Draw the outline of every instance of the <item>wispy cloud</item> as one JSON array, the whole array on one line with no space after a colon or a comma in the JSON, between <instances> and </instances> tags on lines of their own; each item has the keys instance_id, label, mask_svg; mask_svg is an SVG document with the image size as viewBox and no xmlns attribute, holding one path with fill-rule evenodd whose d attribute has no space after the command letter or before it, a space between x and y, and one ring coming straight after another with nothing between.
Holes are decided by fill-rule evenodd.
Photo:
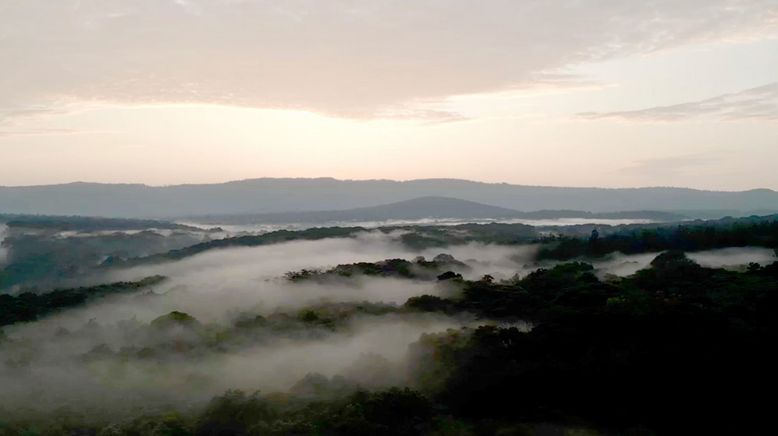
<instances>
[{"instance_id":1,"label":"wispy cloud","mask_svg":"<svg viewBox=\"0 0 778 436\"><path fill-rule=\"evenodd\" d=\"M630 165L621 169L621 173L634 176L647 177L654 179L667 179L684 175L689 172L694 171L717 160L715 157L709 154L691 154L687 155L673 156L639 160L635 161Z\"/></svg>"},{"instance_id":2,"label":"wispy cloud","mask_svg":"<svg viewBox=\"0 0 778 436\"><path fill-rule=\"evenodd\" d=\"M29 0L4 3L0 21L0 59L4 60L0 78L0 102L15 107L32 104L50 108L60 101L98 101L125 104L150 103L194 103L235 105L265 108L296 108L347 117L373 117L415 101L440 100L452 96L527 87L548 81L548 74L581 63L655 51L701 42L763 37L778 34L778 6L774 0L665 0L630 2L619 0L478 1L414 0L413 6L380 0L324 2L317 0L290 2L199 0L76 1ZM407 111L408 117L428 117L430 113Z\"/></svg>"},{"instance_id":3,"label":"wispy cloud","mask_svg":"<svg viewBox=\"0 0 778 436\"><path fill-rule=\"evenodd\" d=\"M669 122L706 117L731 121L750 120L778 121L778 81L767 85L735 93L726 94L707 99L665 106L661 106L629 111L605 112L590 112L578 114L583 118L592 119L615 119L650 122Z\"/></svg>"},{"instance_id":4,"label":"wispy cloud","mask_svg":"<svg viewBox=\"0 0 778 436\"><path fill-rule=\"evenodd\" d=\"M45 115L50 115L58 113L62 113L62 111L51 108L29 108L20 107L16 108L12 108L0 109L0 123L7 122L16 119L38 116Z\"/></svg>"},{"instance_id":5,"label":"wispy cloud","mask_svg":"<svg viewBox=\"0 0 778 436\"><path fill-rule=\"evenodd\" d=\"M96 130L83 130L63 128L35 128L33 129L8 129L4 130L0 129L0 137L25 136L45 136L52 135L50 136L71 135L91 134L102 133L112 133L108 131Z\"/></svg>"}]
</instances>

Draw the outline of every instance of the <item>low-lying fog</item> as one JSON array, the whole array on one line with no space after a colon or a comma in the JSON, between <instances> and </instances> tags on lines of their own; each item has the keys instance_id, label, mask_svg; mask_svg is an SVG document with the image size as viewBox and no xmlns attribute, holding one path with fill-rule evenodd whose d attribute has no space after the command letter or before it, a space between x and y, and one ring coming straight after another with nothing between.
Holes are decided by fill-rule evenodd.
<instances>
[{"instance_id":1,"label":"low-lying fog","mask_svg":"<svg viewBox=\"0 0 778 436\"><path fill-rule=\"evenodd\" d=\"M508 278L517 273L529 271L535 247L529 246L515 247L474 244L419 251L411 251L389 236L379 233L366 233L356 238L343 238L314 241L299 241L249 248L234 248L209 251L181 261L118 271L102 281L135 280L141 277L160 274L170 278L154 290L165 295L158 297L153 309L141 304L127 311L138 314L147 313L152 317L173 310L181 310L198 317L212 317L225 310L214 310L214 306L224 309L255 307L260 310L271 310L276 307L305 305L324 299L335 301L378 301L402 304L410 297L423 294L438 294L446 290L432 283L386 278L367 278L351 280L347 283L291 283L282 278L286 272L304 269L327 269L338 265L359 262L372 262L395 258L412 259L420 255L429 259L442 252L448 253L469 265L473 269L463 272L467 278L479 278L488 273L497 278ZM110 309L110 319L122 315L114 309L104 308L95 312L104 313Z\"/></svg>"},{"instance_id":2,"label":"low-lying fog","mask_svg":"<svg viewBox=\"0 0 778 436\"><path fill-rule=\"evenodd\" d=\"M36 322L5 327L6 340L0 339L0 410L50 410L67 404L85 411L93 407L114 414L157 404L196 405L230 388L271 391L288 389L307 374L342 375L367 387L406 383L410 345L423 334L474 324L474 318L409 313L357 314L338 329L264 330L261 337L235 332L234 325L240 314L260 315L272 318L323 302L369 302L401 305L410 297L425 294L449 296L458 292L457 287L433 281L363 277L291 283L282 276L287 272L303 269L326 269L341 264L423 256L429 259L440 253L449 253L472 268L463 274L472 279L488 274L498 279L527 274L541 266L533 261L537 247L472 244L413 252L386 234L371 231L354 238L300 241L250 248L234 248L210 251L179 261L115 271L103 281L134 280L159 273L169 278L149 291L108 297ZM766 264L776 260L772 250L745 248L692 253L690 257L704 266L737 268L752 262ZM601 276L630 274L649 265L656 253L632 256L616 255L592 262ZM149 322L174 311L184 312L198 319L193 326L160 331ZM139 358L148 348L156 350L153 358Z\"/></svg>"},{"instance_id":3,"label":"low-lying fog","mask_svg":"<svg viewBox=\"0 0 778 436\"><path fill-rule=\"evenodd\" d=\"M764 248L749 247L745 248L728 248L691 253L686 254L688 257L703 266L711 268L744 269L750 263L756 263L764 266L777 261L775 250Z\"/></svg>"},{"instance_id":4,"label":"low-lying fog","mask_svg":"<svg viewBox=\"0 0 778 436\"><path fill-rule=\"evenodd\" d=\"M252 234L265 233L280 230L303 230L315 227L362 227L368 229L396 226L423 226L427 225L444 226L451 226L474 223L484 224L489 223L522 224L534 226L570 226L592 224L608 225L613 226L632 224L648 224L655 221L647 219L620 219L598 218L565 218L543 219L524 219L520 218L506 219L472 219L450 218L425 218L427 219L404 220L395 219L375 221L336 221L320 223L296 223L274 224L265 223L249 224L227 224L215 222L206 224L189 221L180 221L179 224L205 229L221 228L224 232L224 236L248 233Z\"/></svg>"},{"instance_id":5,"label":"low-lying fog","mask_svg":"<svg viewBox=\"0 0 778 436\"><path fill-rule=\"evenodd\" d=\"M0 268L4 265L7 258L7 253L8 255L7 248L3 245L8 231L8 227L4 224L0 222Z\"/></svg>"},{"instance_id":6,"label":"low-lying fog","mask_svg":"<svg viewBox=\"0 0 778 436\"><path fill-rule=\"evenodd\" d=\"M428 315L392 315L380 317L363 316L352 321L348 327L339 332L321 331L308 333L308 338L280 332L246 348L219 350L208 348L182 354L178 349L188 343L187 331L175 332L170 340L171 347L148 358L129 357L121 352L163 344L162 338L170 332L157 332L148 326L126 327L129 322L98 325L91 324L65 334L21 329L13 336L21 336L17 344L5 348L6 365L0 367L0 385L4 387L0 400L0 410L31 408L43 412L70 405L74 410L120 414L132 408L149 408L170 404L180 408L200 404L228 389L286 391L307 375L315 373L330 377L338 375L366 387L405 384L407 379L409 345L426 333L439 332L469 324L467 320ZM7 363L8 359L27 359L27 366L17 368Z\"/></svg>"},{"instance_id":7,"label":"low-lying fog","mask_svg":"<svg viewBox=\"0 0 778 436\"><path fill-rule=\"evenodd\" d=\"M722 268L736 270L745 270L751 262L765 266L778 260L773 249L754 247L743 247L741 248L729 248L687 253L687 257L704 267L715 268ZM653 259L660 253L645 253L647 254L628 255L616 254L608 256L604 260L591 261L600 276L604 277L608 275L627 276L648 267Z\"/></svg>"},{"instance_id":8,"label":"low-lying fog","mask_svg":"<svg viewBox=\"0 0 778 436\"><path fill-rule=\"evenodd\" d=\"M0 382L4 395L0 396L0 411L28 407L34 410L52 410L67 404L88 408L137 407L166 403L181 405L199 403L230 388L273 390L286 390L309 373L348 376L349 380L368 386L405 383L408 347L424 334L473 324L473 318L423 314L358 315L345 326L332 331L324 329L293 333L281 331L244 346L223 345L203 347L202 341L233 325L240 313L270 317L277 313L294 314L302 308L324 302L380 302L400 305L410 297L425 294L449 295L458 291L450 286L430 282L384 278L371 278L293 283L282 277L286 272L306 268L327 268L346 263L436 255L444 251L470 264L469 278L488 274L509 278L531 259L535 247L504 247L475 244L413 253L385 234L367 233L357 238L294 242L251 248L237 248L211 251L181 261L117 271L105 280L133 280L158 273L170 278L149 291L105 298L32 323L9 326L4 329L9 341L0 346ZM136 355L146 348L158 346L167 336L153 330L150 321L174 311L186 312L205 326L197 335L195 351L179 354L177 349L187 346L191 333L179 332L183 336L170 338L162 358L140 359ZM123 410L103 410L107 413L119 413Z\"/></svg>"}]
</instances>

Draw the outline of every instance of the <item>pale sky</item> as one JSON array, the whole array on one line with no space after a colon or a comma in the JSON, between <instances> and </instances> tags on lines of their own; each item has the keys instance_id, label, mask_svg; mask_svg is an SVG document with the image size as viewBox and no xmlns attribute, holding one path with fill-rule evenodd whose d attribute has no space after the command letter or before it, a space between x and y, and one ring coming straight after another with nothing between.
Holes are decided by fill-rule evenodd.
<instances>
[{"instance_id":1,"label":"pale sky","mask_svg":"<svg viewBox=\"0 0 778 436\"><path fill-rule=\"evenodd\" d=\"M84 181L145 183L155 185L216 182L259 177L334 177L344 179L405 179L443 177L534 185L619 187L674 186L731 190L778 186L778 0L4 0L0 0L0 185L26 185Z\"/></svg>"}]
</instances>

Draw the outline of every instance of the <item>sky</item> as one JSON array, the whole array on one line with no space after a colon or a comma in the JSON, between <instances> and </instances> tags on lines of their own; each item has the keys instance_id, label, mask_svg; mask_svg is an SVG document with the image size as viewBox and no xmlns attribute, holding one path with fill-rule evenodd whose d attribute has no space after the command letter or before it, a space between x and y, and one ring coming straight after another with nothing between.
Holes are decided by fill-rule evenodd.
<instances>
[{"instance_id":1,"label":"sky","mask_svg":"<svg viewBox=\"0 0 778 436\"><path fill-rule=\"evenodd\" d=\"M0 185L15 186L82 181L160 185L217 182L262 177L334 177L342 179L380 179L455 178L532 185L624 187L677 186L723 190L778 187L778 0L187 0L0 0Z\"/></svg>"}]
</instances>

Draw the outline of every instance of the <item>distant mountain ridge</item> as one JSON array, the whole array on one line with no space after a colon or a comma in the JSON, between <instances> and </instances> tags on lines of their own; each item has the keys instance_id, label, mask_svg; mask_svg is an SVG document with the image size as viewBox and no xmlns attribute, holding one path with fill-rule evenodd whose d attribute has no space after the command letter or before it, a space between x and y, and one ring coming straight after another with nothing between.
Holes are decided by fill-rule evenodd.
<instances>
[{"instance_id":1,"label":"distant mountain ridge","mask_svg":"<svg viewBox=\"0 0 778 436\"><path fill-rule=\"evenodd\" d=\"M195 222L214 225L223 224L269 224L298 223L315 224L320 223L384 221L391 220L456 219L537 219L580 218L633 219L647 219L657 221L675 221L685 219L682 215L665 212L642 211L593 213L584 211L566 210L554 210L523 212L507 208L493 206L471 201L447 197L422 197L378 206L339 210L288 212L259 214L215 215L187 217Z\"/></svg>"},{"instance_id":2,"label":"distant mountain ridge","mask_svg":"<svg viewBox=\"0 0 778 436\"><path fill-rule=\"evenodd\" d=\"M253 214L323 210L339 210L378 206L423 197L451 197L521 211L556 210L582 210L596 212L636 211L641 210L670 211L682 210L686 211L725 210L731 211L778 210L778 192L766 189L737 192L705 191L683 188L629 188L623 189L546 187L477 182L455 179L426 179L406 181L375 180L353 181L328 178L310 179L284 179L264 178L215 184L193 184L155 187L137 184L107 184L89 183L20 187L0 187L0 213L99 216L105 217L162 218L185 216L223 214Z\"/></svg>"}]
</instances>

